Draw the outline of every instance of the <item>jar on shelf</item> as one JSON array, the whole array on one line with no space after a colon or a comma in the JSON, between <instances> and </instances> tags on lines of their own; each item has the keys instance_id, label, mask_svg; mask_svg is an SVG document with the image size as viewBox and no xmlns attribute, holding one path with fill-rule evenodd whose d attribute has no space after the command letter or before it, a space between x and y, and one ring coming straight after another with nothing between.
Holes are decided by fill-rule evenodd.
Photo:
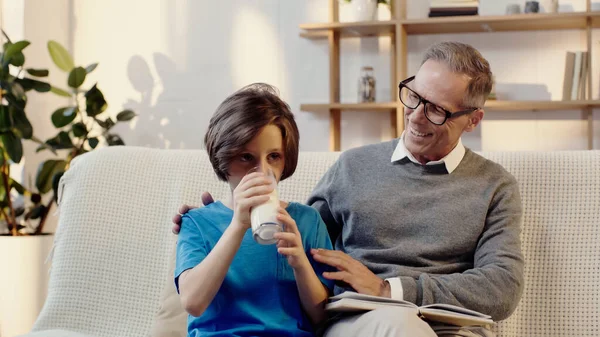
<instances>
[{"instance_id":1,"label":"jar on shelf","mask_svg":"<svg viewBox=\"0 0 600 337\"><path fill-rule=\"evenodd\" d=\"M361 72L358 85L358 102L360 103L371 102L375 102L375 87L376 83L375 79L373 75L373 67L367 66L361 68Z\"/></svg>"}]
</instances>

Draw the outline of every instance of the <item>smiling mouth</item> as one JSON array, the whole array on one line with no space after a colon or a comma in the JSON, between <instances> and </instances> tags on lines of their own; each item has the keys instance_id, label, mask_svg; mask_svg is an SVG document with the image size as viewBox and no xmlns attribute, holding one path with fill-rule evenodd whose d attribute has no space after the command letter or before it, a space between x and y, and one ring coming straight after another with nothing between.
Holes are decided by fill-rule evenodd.
<instances>
[{"instance_id":1,"label":"smiling mouth","mask_svg":"<svg viewBox=\"0 0 600 337\"><path fill-rule=\"evenodd\" d=\"M410 126L409 130L412 135L418 137L428 137L433 135L433 133L423 133L418 131L411 127Z\"/></svg>"}]
</instances>

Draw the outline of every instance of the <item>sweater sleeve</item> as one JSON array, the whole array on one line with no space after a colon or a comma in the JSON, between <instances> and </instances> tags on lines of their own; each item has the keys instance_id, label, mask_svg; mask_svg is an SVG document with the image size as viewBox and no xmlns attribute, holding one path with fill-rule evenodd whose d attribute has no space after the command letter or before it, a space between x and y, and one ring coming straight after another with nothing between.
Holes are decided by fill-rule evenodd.
<instances>
[{"instance_id":1,"label":"sweater sleeve","mask_svg":"<svg viewBox=\"0 0 600 337\"><path fill-rule=\"evenodd\" d=\"M516 180L511 176L509 180L500 185L493 197L488 212L483 232L479 240L474 256L473 268L460 273L441 275L422 274L416 279L412 277L399 275L403 286L404 299L419 305L438 303L452 304L478 311L491 316L496 321L508 318L516 308L523 290L523 268L524 262L521 250L520 238L522 211L521 200Z\"/></svg>"},{"instance_id":2,"label":"sweater sleeve","mask_svg":"<svg viewBox=\"0 0 600 337\"><path fill-rule=\"evenodd\" d=\"M335 243L342 230L342 223L343 223L339 217L335 217L331 207L335 202L335 197L338 191L335 189L337 174L339 167L340 157L328 170L320 180L307 200L307 204L317 210L325 224L331 241L335 247Z\"/></svg>"}]
</instances>

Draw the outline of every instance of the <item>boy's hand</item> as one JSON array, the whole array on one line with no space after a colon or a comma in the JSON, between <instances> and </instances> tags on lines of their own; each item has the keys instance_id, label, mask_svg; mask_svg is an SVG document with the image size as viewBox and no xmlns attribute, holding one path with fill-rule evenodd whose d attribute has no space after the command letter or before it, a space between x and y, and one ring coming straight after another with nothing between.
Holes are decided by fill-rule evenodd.
<instances>
[{"instance_id":1,"label":"boy's hand","mask_svg":"<svg viewBox=\"0 0 600 337\"><path fill-rule=\"evenodd\" d=\"M262 173L258 172L254 172L244 176L233 192L233 202L234 214L232 224L235 224L245 231L251 227L250 209L259 205L269 200L269 195L274 189L270 180Z\"/></svg>"},{"instance_id":2,"label":"boy's hand","mask_svg":"<svg viewBox=\"0 0 600 337\"><path fill-rule=\"evenodd\" d=\"M284 208L278 208L278 220L280 220L284 225L285 232L275 233L274 238L278 239L277 244L278 252L283 255L286 256L289 264L295 271L304 268L311 267L303 247L301 235L295 222Z\"/></svg>"}]
</instances>

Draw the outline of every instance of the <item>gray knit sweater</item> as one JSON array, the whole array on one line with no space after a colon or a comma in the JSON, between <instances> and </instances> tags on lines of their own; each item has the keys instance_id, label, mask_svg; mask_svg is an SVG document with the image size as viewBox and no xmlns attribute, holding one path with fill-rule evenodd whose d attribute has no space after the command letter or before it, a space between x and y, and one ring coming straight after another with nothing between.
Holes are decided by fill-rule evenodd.
<instances>
[{"instance_id":1,"label":"gray knit sweater","mask_svg":"<svg viewBox=\"0 0 600 337\"><path fill-rule=\"evenodd\" d=\"M400 277L405 299L418 305L445 303L461 306L491 315L497 321L507 318L515 309L521 296L523 285L523 261L520 242L521 202L516 179L501 166L478 155L468 149L460 164L450 175L443 164L422 166L405 159L392 163L390 159L399 140L347 150L321 179L307 202L319 211L327 226L335 248L345 252L365 265L380 278ZM336 286L335 294L347 289Z\"/></svg>"}]
</instances>

